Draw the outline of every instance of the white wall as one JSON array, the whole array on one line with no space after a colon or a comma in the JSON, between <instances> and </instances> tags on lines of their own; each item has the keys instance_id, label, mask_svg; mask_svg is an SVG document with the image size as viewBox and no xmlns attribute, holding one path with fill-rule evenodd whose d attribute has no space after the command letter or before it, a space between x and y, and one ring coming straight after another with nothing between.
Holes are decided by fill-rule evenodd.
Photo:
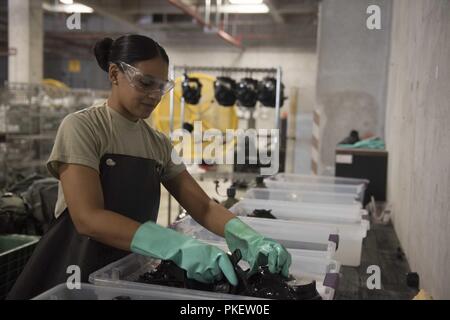
<instances>
[{"instance_id":1,"label":"white wall","mask_svg":"<svg viewBox=\"0 0 450 320\"><path fill-rule=\"evenodd\" d=\"M283 82L285 86L285 95L288 96L291 87L299 87L299 108L303 111L308 111L313 110L315 102L315 87L317 64L317 57L314 50L306 50L283 48L264 47L248 49L244 51L224 47L213 49L211 47L199 48L170 48L166 48L172 63L176 65L205 66L243 67L266 68L270 68L281 66L283 71ZM287 99L284 106L288 106L289 102Z\"/></svg>"},{"instance_id":2,"label":"white wall","mask_svg":"<svg viewBox=\"0 0 450 320\"><path fill-rule=\"evenodd\" d=\"M395 0L394 4L388 100L386 115L386 137L389 154L388 193L389 200L393 205L394 224L401 243L405 251L412 270L419 273L422 287L438 299L450 299L450 278L448 272L450 264L450 108L450 2L445 0Z\"/></svg>"}]
</instances>

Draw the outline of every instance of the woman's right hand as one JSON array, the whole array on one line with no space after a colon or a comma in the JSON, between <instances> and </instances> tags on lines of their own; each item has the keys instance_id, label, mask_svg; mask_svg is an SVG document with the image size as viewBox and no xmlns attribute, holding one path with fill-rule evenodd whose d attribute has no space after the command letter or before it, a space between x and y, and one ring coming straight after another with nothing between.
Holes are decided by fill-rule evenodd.
<instances>
[{"instance_id":1,"label":"woman's right hand","mask_svg":"<svg viewBox=\"0 0 450 320\"><path fill-rule=\"evenodd\" d=\"M237 286L238 280L231 262L227 254L218 248L201 242L191 237L182 234L173 230L163 227L152 222L148 222L141 225L134 236L131 245L131 251L144 255L164 260L170 260L172 261L187 272L187 277L205 283L211 283L220 280L225 276L230 284Z\"/></svg>"}]
</instances>

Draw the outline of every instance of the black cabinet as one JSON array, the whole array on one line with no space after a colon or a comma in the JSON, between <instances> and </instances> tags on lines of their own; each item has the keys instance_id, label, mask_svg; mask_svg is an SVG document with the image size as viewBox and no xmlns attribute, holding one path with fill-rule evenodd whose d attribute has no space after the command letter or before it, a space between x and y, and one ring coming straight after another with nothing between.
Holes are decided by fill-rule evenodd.
<instances>
[{"instance_id":1,"label":"black cabinet","mask_svg":"<svg viewBox=\"0 0 450 320\"><path fill-rule=\"evenodd\" d=\"M388 158L388 152L384 150L360 149L336 148L335 171L335 175L338 177L344 177L368 179L370 182L365 194L364 205L365 205L370 201L370 197L373 195L376 201L386 201L387 178Z\"/></svg>"}]
</instances>

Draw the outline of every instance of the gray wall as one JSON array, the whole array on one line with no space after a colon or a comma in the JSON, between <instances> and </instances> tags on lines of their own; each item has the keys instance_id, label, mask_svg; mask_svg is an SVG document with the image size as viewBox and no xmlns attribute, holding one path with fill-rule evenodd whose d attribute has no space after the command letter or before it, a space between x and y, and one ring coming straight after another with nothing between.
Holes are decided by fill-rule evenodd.
<instances>
[{"instance_id":1,"label":"gray wall","mask_svg":"<svg viewBox=\"0 0 450 320\"><path fill-rule=\"evenodd\" d=\"M320 169L334 164L334 152L336 144L350 133L351 129L359 130L361 134L384 134L384 115L386 98L387 66L389 51L391 4L391 0L322 0L320 8L318 50L317 107L321 112L321 130L320 153L322 163ZM369 5L380 5L382 30L370 30L365 26L368 15L366 11Z\"/></svg>"},{"instance_id":2,"label":"gray wall","mask_svg":"<svg viewBox=\"0 0 450 320\"><path fill-rule=\"evenodd\" d=\"M448 270L450 263L450 131L450 2L446 0L424 0L418 1L394 0L393 27L389 83L388 106L386 112L386 137L389 154L389 200L393 205L393 211L395 228L408 258L412 270L419 273L422 287L439 299L450 299L450 281Z\"/></svg>"},{"instance_id":3,"label":"gray wall","mask_svg":"<svg viewBox=\"0 0 450 320\"><path fill-rule=\"evenodd\" d=\"M54 55L47 53L44 58L44 78L52 78L63 82L71 88L89 88L93 89L106 90L110 88L107 74L99 68L94 56L90 59L79 59L81 67L80 73L70 73L68 69L69 58ZM72 59L76 59L78 58L75 54Z\"/></svg>"}]
</instances>

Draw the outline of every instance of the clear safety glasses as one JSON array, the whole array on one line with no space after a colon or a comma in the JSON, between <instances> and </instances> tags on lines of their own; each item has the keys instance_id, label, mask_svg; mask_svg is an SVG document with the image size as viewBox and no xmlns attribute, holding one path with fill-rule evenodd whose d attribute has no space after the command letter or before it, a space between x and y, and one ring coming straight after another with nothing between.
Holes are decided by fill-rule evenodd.
<instances>
[{"instance_id":1,"label":"clear safety glasses","mask_svg":"<svg viewBox=\"0 0 450 320\"><path fill-rule=\"evenodd\" d=\"M119 67L124 73L131 86L140 91L144 93L149 94L164 95L174 87L174 82L170 80L165 81L157 78L150 75L145 75L138 69L124 62L120 61L116 63Z\"/></svg>"}]
</instances>

